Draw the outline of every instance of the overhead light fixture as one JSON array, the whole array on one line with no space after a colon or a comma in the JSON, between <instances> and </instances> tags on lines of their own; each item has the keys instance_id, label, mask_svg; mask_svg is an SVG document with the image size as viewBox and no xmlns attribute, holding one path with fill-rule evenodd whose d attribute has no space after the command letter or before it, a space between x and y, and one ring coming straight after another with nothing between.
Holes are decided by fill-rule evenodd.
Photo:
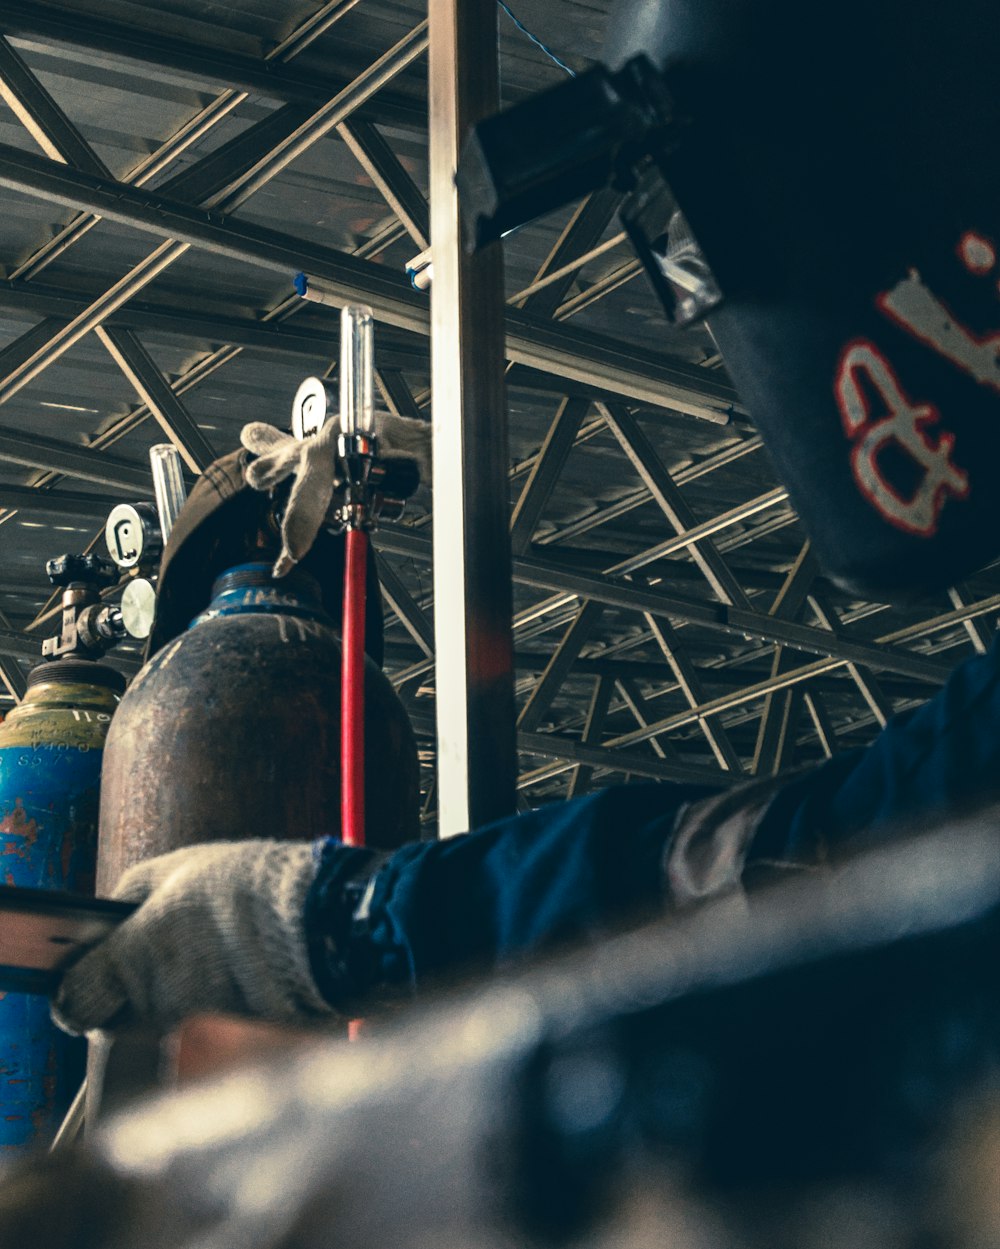
<instances>
[{"instance_id":1,"label":"overhead light fixture","mask_svg":"<svg viewBox=\"0 0 1000 1249\"><path fill-rule=\"evenodd\" d=\"M93 408L69 404L44 401L39 401L39 406L56 409L76 412L88 414L98 414L99 410Z\"/></svg>"}]
</instances>

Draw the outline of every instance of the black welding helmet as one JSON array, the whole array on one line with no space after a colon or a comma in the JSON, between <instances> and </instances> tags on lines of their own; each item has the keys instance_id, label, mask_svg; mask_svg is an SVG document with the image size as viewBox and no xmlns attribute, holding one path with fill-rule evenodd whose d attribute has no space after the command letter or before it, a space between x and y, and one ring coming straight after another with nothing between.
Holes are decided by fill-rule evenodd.
<instances>
[{"instance_id":1,"label":"black welding helmet","mask_svg":"<svg viewBox=\"0 0 1000 1249\"><path fill-rule=\"evenodd\" d=\"M146 660L184 631L211 600L215 579L234 565L261 559L275 560L280 548L280 536L272 518L272 499L246 485L243 469L250 453L240 449L215 460L197 480L173 528L161 561L154 626L146 647ZM324 608L338 625L342 614L344 567L344 537L322 529L300 566L318 581ZM369 548L365 646L368 656L381 667L383 659L383 630L381 598L374 558Z\"/></svg>"},{"instance_id":2,"label":"black welding helmet","mask_svg":"<svg viewBox=\"0 0 1000 1249\"><path fill-rule=\"evenodd\" d=\"M707 318L735 385L752 415L825 568L842 583L879 598L943 587L992 559L1000 549L1000 167L995 149L1000 122L996 67L1000 62L1000 5L990 0L846 0L834 6L777 0L619 0L612 14L605 60L613 72L642 55L661 71L677 120L673 140L652 153L711 270L722 299Z\"/></svg>"}]
</instances>

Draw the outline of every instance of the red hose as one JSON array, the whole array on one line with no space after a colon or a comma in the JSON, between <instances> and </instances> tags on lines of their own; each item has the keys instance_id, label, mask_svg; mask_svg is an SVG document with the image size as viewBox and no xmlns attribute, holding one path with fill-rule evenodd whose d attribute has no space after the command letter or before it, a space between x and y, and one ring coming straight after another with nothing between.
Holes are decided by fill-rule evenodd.
<instances>
[{"instance_id":1,"label":"red hose","mask_svg":"<svg viewBox=\"0 0 1000 1249\"><path fill-rule=\"evenodd\" d=\"M341 835L344 845L363 846L365 842L364 781L364 687L366 576L368 536L362 528L346 530L342 638L341 734Z\"/></svg>"}]
</instances>

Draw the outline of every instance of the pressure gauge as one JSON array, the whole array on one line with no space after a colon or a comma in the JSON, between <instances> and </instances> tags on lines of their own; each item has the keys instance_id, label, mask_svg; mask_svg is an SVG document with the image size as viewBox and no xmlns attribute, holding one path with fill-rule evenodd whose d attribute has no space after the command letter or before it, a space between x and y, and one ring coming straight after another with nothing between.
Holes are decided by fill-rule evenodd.
<instances>
[{"instance_id":1,"label":"pressure gauge","mask_svg":"<svg viewBox=\"0 0 1000 1249\"><path fill-rule=\"evenodd\" d=\"M337 402L335 394L320 377L308 377L300 384L293 400L292 423L292 430L294 437L301 441L319 432L330 418L337 413Z\"/></svg>"},{"instance_id":2,"label":"pressure gauge","mask_svg":"<svg viewBox=\"0 0 1000 1249\"><path fill-rule=\"evenodd\" d=\"M150 635L154 619L156 596L153 585L147 579L138 577L128 583L121 600L121 615L126 630L131 637L144 640Z\"/></svg>"},{"instance_id":3,"label":"pressure gauge","mask_svg":"<svg viewBox=\"0 0 1000 1249\"><path fill-rule=\"evenodd\" d=\"M115 506L109 515L105 528L105 537L111 558L120 569L129 569L135 567L142 561L148 563L158 555L161 547L159 526L155 510L151 505L143 503L135 504L123 503Z\"/></svg>"}]
</instances>

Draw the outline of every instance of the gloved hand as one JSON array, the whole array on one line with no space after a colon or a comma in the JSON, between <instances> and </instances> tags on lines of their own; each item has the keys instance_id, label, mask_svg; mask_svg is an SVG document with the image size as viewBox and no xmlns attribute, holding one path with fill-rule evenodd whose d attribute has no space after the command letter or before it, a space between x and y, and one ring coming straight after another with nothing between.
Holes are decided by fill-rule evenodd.
<instances>
[{"instance_id":1,"label":"gloved hand","mask_svg":"<svg viewBox=\"0 0 1000 1249\"><path fill-rule=\"evenodd\" d=\"M303 919L306 896L318 869L313 844L258 840L195 845L138 864L123 875L114 896L142 903L138 911L67 971L51 1006L54 1021L73 1034L140 1021L166 1027L200 1011L230 1012L290 1023L334 1013L316 988L310 969Z\"/></svg>"},{"instance_id":2,"label":"gloved hand","mask_svg":"<svg viewBox=\"0 0 1000 1249\"><path fill-rule=\"evenodd\" d=\"M251 422L241 430L241 445L258 457L245 468L246 481L254 490L269 491L292 475L294 480L282 523L282 550L274 568L274 577L283 577L310 550L330 507L338 477L339 460L337 452L339 421L331 417L318 433L301 441L263 422ZM377 410L372 431L378 442L378 452L381 459L411 459L417 463L422 480L429 485L431 474L431 424Z\"/></svg>"}]
</instances>

